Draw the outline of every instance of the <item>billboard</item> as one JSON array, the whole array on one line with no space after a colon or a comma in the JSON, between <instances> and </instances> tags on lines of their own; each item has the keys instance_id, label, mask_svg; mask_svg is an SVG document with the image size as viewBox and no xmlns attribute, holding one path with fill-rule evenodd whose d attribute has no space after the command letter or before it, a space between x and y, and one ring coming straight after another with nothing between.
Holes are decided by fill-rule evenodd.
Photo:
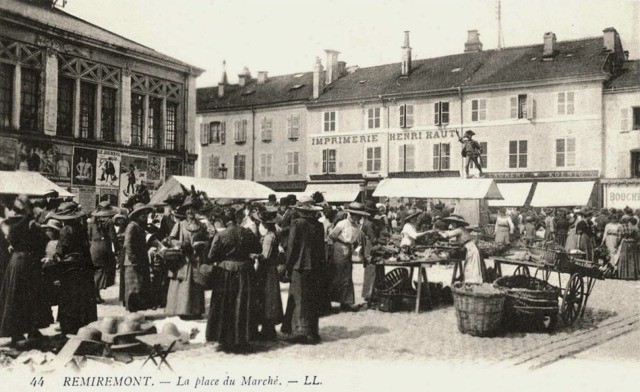
<instances>
[{"instance_id":1,"label":"billboard","mask_svg":"<svg viewBox=\"0 0 640 392\"><path fill-rule=\"evenodd\" d=\"M118 188L120 184L120 166L121 156L120 152L105 150L97 150L97 163L96 186L101 187L114 188Z\"/></svg>"},{"instance_id":2,"label":"billboard","mask_svg":"<svg viewBox=\"0 0 640 392\"><path fill-rule=\"evenodd\" d=\"M74 185L95 186L96 184L96 168L97 150L75 147L74 146L73 163L73 179L72 181Z\"/></svg>"}]
</instances>

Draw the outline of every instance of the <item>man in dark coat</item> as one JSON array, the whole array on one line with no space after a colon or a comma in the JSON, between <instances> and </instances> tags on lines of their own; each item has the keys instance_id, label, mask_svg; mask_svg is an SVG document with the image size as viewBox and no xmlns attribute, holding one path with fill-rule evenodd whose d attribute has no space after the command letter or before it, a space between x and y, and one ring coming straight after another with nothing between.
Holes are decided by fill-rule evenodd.
<instances>
[{"instance_id":1,"label":"man in dark coat","mask_svg":"<svg viewBox=\"0 0 640 392\"><path fill-rule=\"evenodd\" d=\"M288 301L282 329L283 333L293 334L291 341L295 343L308 344L315 344L320 341L318 321L321 303L320 296L328 293L321 293L319 289L320 277L320 267L325 258L324 239L324 227L316 217L317 212L323 209L314 205L312 198L306 197L295 208L300 216L292 222L286 250L286 264L278 267L280 274L287 272L291 278Z\"/></svg>"}]
</instances>

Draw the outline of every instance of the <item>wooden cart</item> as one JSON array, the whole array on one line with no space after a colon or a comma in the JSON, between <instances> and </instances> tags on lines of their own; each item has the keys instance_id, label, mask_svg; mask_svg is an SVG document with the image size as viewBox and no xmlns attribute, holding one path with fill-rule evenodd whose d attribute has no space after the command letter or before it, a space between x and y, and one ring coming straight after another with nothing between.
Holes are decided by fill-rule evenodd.
<instances>
[{"instance_id":1,"label":"wooden cart","mask_svg":"<svg viewBox=\"0 0 640 392\"><path fill-rule=\"evenodd\" d=\"M560 308L560 313L565 325L572 325L578 318L583 316L588 299L595 285L596 280L604 280L603 272L599 268L595 268L591 262L572 257L562 252L557 252L558 254L553 263L540 263L527 260L521 260L502 258L493 259L497 277L502 276L502 263L517 266L513 274L531 276L531 269L535 270L533 277L538 277L548 283L551 276L557 275L559 295L562 300ZM563 286L562 274L568 274L569 278Z\"/></svg>"}]
</instances>

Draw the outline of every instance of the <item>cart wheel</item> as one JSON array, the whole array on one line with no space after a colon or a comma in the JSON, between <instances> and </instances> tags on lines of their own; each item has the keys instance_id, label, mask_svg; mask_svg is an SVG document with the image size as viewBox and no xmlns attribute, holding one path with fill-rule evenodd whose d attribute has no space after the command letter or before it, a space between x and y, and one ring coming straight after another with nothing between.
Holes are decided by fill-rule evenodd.
<instances>
[{"instance_id":1,"label":"cart wheel","mask_svg":"<svg viewBox=\"0 0 640 392\"><path fill-rule=\"evenodd\" d=\"M563 298L561 311L561 315L565 325L572 325L580 315L583 304L584 294L584 283L582 277L577 274L573 274L570 278L567 284Z\"/></svg>"},{"instance_id":2,"label":"cart wheel","mask_svg":"<svg viewBox=\"0 0 640 392\"><path fill-rule=\"evenodd\" d=\"M530 272L528 266L518 266L515 271L514 270L513 276L521 275L526 276L530 276Z\"/></svg>"}]
</instances>

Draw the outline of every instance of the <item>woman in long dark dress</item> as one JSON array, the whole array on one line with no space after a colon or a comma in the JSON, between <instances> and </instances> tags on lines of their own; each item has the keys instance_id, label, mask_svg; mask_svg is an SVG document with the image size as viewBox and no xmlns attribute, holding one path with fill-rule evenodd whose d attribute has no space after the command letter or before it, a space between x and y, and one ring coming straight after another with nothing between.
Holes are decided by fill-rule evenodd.
<instances>
[{"instance_id":1,"label":"woman in long dark dress","mask_svg":"<svg viewBox=\"0 0 640 392\"><path fill-rule=\"evenodd\" d=\"M116 214L116 210L110 206L109 201L104 201L99 204L97 209L93 214L94 220L89 226L90 253L92 262L95 269L94 274L94 282L96 290L96 299L97 303L105 303L101 297L100 290L105 289L111 286L115 283L115 274L116 260L113 251L117 239L115 229L112 221L110 218Z\"/></svg>"},{"instance_id":2,"label":"woman in long dark dress","mask_svg":"<svg viewBox=\"0 0 640 392\"><path fill-rule=\"evenodd\" d=\"M632 222L633 221L638 222L634 218L630 218L627 216L623 216L620 221L621 225L619 232L621 239L620 244L618 248L617 263L618 278L626 280L638 280L640 277L640 255L638 251L638 230Z\"/></svg>"},{"instance_id":3,"label":"woman in long dark dress","mask_svg":"<svg viewBox=\"0 0 640 392\"><path fill-rule=\"evenodd\" d=\"M260 338L267 340L276 340L277 336L275 326L283 322L283 313L278 272L277 267L278 263L279 241L276 231L275 225L277 214L275 207L266 207L268 209L255 218L259 223L258 229L261 236L262 252L258 257L258 266L256 273L257 315L257 324L261 325Z\"/></svg>"},{"instance_id":4,"label":"woman in long dark dress","mask_svg":"<svg viewBox=\"0 0 640 392\"><path fill-rule=\"evenodd\" d=\"M127 310L131 312L136 312L141 310L145 310L151 307L150 274L150 269L148 256L146 246L146 232L147 218L152 208L142 203L136 203L129 215L130 220L125 233L124 249L125 255L124 265L125 271L125 301Z\"/></svg>"},{"instance_id":5,"label":"woman in long dark dress","mask_svg":"<svg viewBox=\"0 0 640 392\"><path fill-rule=\"evenodd\" d=\"M251 231L240 226L244 215L243 211L230 209L224 213L224 218L227 228L213 239L208 258L209 262L217 264L222 270L216 277L212 294L209 314L206 331L206 341L218 341L220 350L229 351L242 351L249 349L249 344L255 337L257 333L255 304L255 275L254 262L249 254L257 254L262 252L262 247L258 239Z\"/></svg>"},{"instance_id":6,"label":"woman in long dark dress","mask_svg":"<svg viewBox=\"0 0 640 392\"><path fill-rule=\"evenodd\" d=\"M35 338L41 335L38 329L48 327L53 321L50 308L44 298L42 273L40 261L44 255L45 243L37 244L43 237L32 223L33 217L30 201L26 196L19 196L16 200L14 208L16 216L5 221L4 224L8 225L7 239L10 246L11 255L4 274L4 278L0 290L0 337L12 337L12 344L16 345L24 339L24 334L29 334L29 338Z\"/></svg>"},{"instance_id":7,"label":"woman in long dark dress","mask_svg":"<svg viewBox=\"0 0 640 392\"><path fill-rule=\"evenodd\" d=\"M126 228L128 224L128 214L120 212L113 217L114 226L116 234L116 245L117 243L116 252L117 268L119 271L119 300L126 308L125 289L125 273L124 262L125 256L124 247L124 243Z\"/></svg>"}]
</instances>

